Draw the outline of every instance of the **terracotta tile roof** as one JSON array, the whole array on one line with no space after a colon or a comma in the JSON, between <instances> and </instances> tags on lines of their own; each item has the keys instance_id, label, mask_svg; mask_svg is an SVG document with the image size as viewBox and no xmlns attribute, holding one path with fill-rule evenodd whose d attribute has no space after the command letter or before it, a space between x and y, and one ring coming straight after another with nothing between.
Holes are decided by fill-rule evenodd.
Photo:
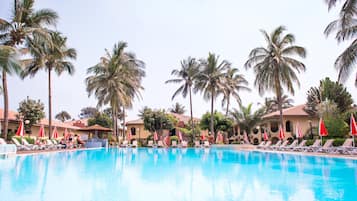
<instances>
[{"instance_id":1,"label":"terracotta tile roof","mask_svg":"<svg viewBox=\"0 0 357 201\"><path fill-rule=\"evenodd\" d=\"M9 110L9 120L17 120L16 116L17 112ZM0 110L0 119L4 119L4 111L1 107Z\"/></svg>"},{"instance_id":2,"label":"terracotta tile roof","mask_svg":"<svg viewBox=\"0 0 357 201\"><path fill-rule=\"evenodd\" d=\"M135 119L137 120L133 120L126 122L126 125L139 124L144 124L143 120L141 119Z\"/></svg>"},{"instance_id":3,"label":"terracotta tile roof","mask_svg":"<svg viewBox=\"0 0 357 201\"><path fill-rule=\"evenodd\" d=\"M188 123L190 121L191 117L189 116L179 114L175 113L169 113L178 119L179 121L183 121L184 123ZM193 117L194 122L195 121L199 121L200 119Z\"/></svg>"},{"instance_id":4,"label":"terracotta tile roof","mask_svg":"<svg viewBox=\"0 0 357 201\"><path fill-rule=\"evenodd\" d=\"M83 127L88 126L88 119L90 118L85 118L83 119L73 120L64 122L64 123L72 126ZM84 126L81 126L82 125Z\"/></svg>"},{"instance_id":5,"label":"terracotta tile roof","mask_svg":"<svg viewBox=\"0 0 357 201\"><path fill-rule=\"evenodd\" d=\"M303 105L299 105L288 108L283 110L283 116L308 116L308 113L307 113L303 110L305 106L305 104L301 104ZM279 111L275 111L275 112L270 113L263 116L263 118L269 118L276 117L280 116Z\"/></svg>"},{"instance_id":6,"label":"terracotta tile roof","mask_svg":"<svg viewBox=\"0 0 357 201\"><path fill-rule=\"evenodd\" d=\"M88 131L112 131L112 129L106 128L97 124L84 128L81 128L77 130Z\"/></svg>"}]
</instances>

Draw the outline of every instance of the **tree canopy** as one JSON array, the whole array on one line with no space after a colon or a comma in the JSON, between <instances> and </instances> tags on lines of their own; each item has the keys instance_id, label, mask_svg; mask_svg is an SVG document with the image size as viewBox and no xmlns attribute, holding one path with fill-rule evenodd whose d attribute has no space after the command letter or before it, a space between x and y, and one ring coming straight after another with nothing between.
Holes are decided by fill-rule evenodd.
<instances>
[{"instance_id":1,"label":"tree canopy","mask_svg":"<svg viewBox=\"0 0 357 201\"><path fill-rule=\"evenodd\" d=\"M215 111L214 114L214 132L216 133L219 131L223 131L227 132L232 130L233 122L232 120L226 117L226 116L219 112ZM201 117L200 124L201 129L205 130L209 130L210 128L210 124L211 114L208 112Z\"/></svg>"},{"instance_id":2,"label":"tree canopy","mask_svg":"<svg viewBox=\"0 0 357 201\"><path fill-rule=\"evenodd\" d=\"M25 121L27 120L30 122L29 123L24 124L25 128L26 131L30 131L33 124L39 123L37 122L45 117L44 106L44 105L40 100L36 100L38 101L28 98L19 103L18 113L17 118Z\"/></svg>"}]
</instances>

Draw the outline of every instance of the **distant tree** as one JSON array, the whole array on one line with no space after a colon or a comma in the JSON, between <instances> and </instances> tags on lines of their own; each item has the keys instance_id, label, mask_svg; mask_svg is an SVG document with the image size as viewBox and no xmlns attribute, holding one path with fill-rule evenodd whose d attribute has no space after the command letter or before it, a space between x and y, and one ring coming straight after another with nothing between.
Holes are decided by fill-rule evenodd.
<instances>
[{"instance_id":1,"label":"distant tree","mask_svg":"<svg viewBox=\"0 0 357 201\"><path fill-rule=\"evenodd\" d=\"M71 115L67 112L66 111L62 111L58 113L58 115L57 113L55 117L56 119L62 121L60 122L65 122L67 120L71 119Z\"/></svg>"},{"instance_id":2,"label":"distant tree","mask_svg":"<svg viewBox=\"0 0 357 201\"><path fill-rule=\"evenodd\" d=\"M86 108L82 108L80 113L79 116L80 119L88 118L92 118L99 112L97 108L93 107L84 107Z\"/></svg>"},{"instance_id":3,"label":"distant tree","mask_svg":"<svg viewBox=\"0 0 357 201\"><path fill-rule=\"evenodd\" d=\"M241 130L244 130L249 134L254 127L261 121L261 117L263 116L264 112L264 110L262 109L258 109L260 110L253 111L252 107L252 103L251 103L246 107L242 105L239 106L239 110L235 109L234 109L230 112L231 116L234 120Z\"/></svg>"},{"instance_id":4,"label":"distant tree","mask_svg":"<svg viewBox=\"0 0 357 201\"><path fill-rule=\"evenodd\" d=\"M277 111L279 110L278 101L276 97L271 97L273 98L265 98L265 101L263 105L263 110L265 111L264 113L266 114ZM282 109L285 109L293 106L292 102L293 103L294 102L293 99L289 98L287 95L283 95L281 99L282 105Z\"/></svg>"},{"instance_id":5,"label":"distant tree","mask_svg":"<svg viewBox=\"0 0 357 201\"><path fill-rule=\"evenodd\" d=\"M185 107L179 103L177 102L176 104L171 107L173 108L170 108L170 112L178 114L184 114L185 112Z\"/></svg>"},{"instance_id":6,"label":"distant tree","mask_svg":"<svg viewBox=\"0 0 357 201\"><path fill-rule=\"evenodd\" d=\"M352 107L353 101L352 97L351 95L343 85L337 82L335 82L331 81L328 77L323 80L321 80L319 86L317 87L311 87L307 93L307 100L306 104L305 111L312 116L316 116L318 111L318 105L323 102L328 100L334 102L337 106L338 111L339 113L343 113L347 111Z\"/></svg>"},{"instance_id":7,"label":"distant tree","mask_svg":"<svg viewBox=\"0 0 357 201\"><path fill-rule=\"evenodd\" d=\"M108 115L104 113L99 112L97 113L93 116L94 117L88 119L88 126L91 126L97 124L107 128L112 128L112 121L111 119Z\"/></svg>"},{"instance_id":8,"label":"distant tree","mask_svg":"<svg viewBox=\"0 0 357 201\"><path fill-rule=\"evenodd\" d=\"M109 108L104 109L103 112L104 113L110 117L113 118L112 113L113 115L113 111L112 108L109 107ZM118 110L117 119L122 120L124 116L124 113L120 107Z\"/></svg>"},{"instance_id":9,"label":"distant tree","mask_svg":"<svg viewBox=\"0 0 357 201\"><path fill-rule=\"evenodd\" d=\"M158 134L162 135L162 133L163 129L167 129L169 130L173 128L174 128L174 118L170 115L164 112L166 111L162 110L155 110L148 108L147 108L143 111L142 116L142 118L144 122L144 128L147 130L151 132L153 132L157 131L159 133Z\"/></svg>"},{"instance_id":10,"label":"distant tree","mask_svg":"<svg viewBox=\"0 0 357 201\"><path fill-rule=\"evenodd\" d=\"M232 130L233 122L232 120L226 117L226 116L219 112L215 111L214 114L214 132L216 133L219 131L223 131L228 132ZM211 114L208 112L202 116L202 117L200 121L200 128L204 130L209 130L210 128L210 124Z\"/></svg>"},{"instance_id":11,"label":"distant tree","mask_svg":"<svg viewBox=\"0 0 357 201\"><path fill-rule=\"evenodd\" d=\"M39 100L36 100L38 101L28 98L19 103L19 105L17 119L21 119L25 121L28 120L29 122L28 124L24 124L25 130L27 131L31 131L31 129L32 125L36 124L40 120L44 118L45 116L44 108L44 104Z\"/></svg>"}]
</instances>

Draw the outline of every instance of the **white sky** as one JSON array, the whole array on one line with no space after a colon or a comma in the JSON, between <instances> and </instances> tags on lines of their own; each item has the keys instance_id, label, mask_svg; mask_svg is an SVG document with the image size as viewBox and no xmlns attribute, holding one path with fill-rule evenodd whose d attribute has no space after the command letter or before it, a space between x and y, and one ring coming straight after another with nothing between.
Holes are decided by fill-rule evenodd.
<instances>
[{"instance_id":1,"label":"white sky","mask_svg":"<svg viewBox=\"0 0 357 201\"><path fill-rule=\"evenodd\" d=\"M54 76L53 83L53 116L64 109L77 119L81 108L96 105L94 97L88 98L84 82L87 68L96 64L104 53L104 48L112 49L113 45L119 41L128 41L128 51L135 52L138 58L145 61L147 75L143 83L145 89L142 100L135 100L134 108L128 111L128 120L137 118L138 110L145 106L156 108L169 108L177 101L184 105L189 113L188 99L178 98L171 102L171 97L178 86L173 84L165 85L165 81L172 78L169 73L175 68L180 68L180 60L190 56L198 58L206 58L209 51L220 55L222 59L228 60L245 75L253 92L240 93L244 104L261 102L264 97L260 97L253 85L254 77L252 70L246 71L243 66L251 49L266 44L259 29L263 29L270 32L279 25L287 26L288 32L295 34L296 44L306 47L308 54L304 61L308 70L299 76L301 84L301 88L296 87L295 104L305 103L307 90L312 86L317 86L320 80L327 76L334 80L338 77L333 65L334 61L347 44L337 44L333 37L326 38L323 32L327 24L337 17L337 9L328 12L324 0L306 1L269 0L271 1L255 0L246 1L240 0L106 0L101 1L89 0L36 0L35 8L50 8L58 12L60 19L56 28L68 37L68 46L76 49L79 57L74 62L76 70L74 77L64 74L60 77ZM38 74L33 78L28 78L23 81L14 76L9 78L10 110L17 110L19 102L28 96L33 99L39 99L45 103L47 112L48 98L47 87L47 75L43 72ZM196 94L193 99L194 115L198 117L210 109L209 102L204 101L201 94ZM9 19L14 0L0 0L0 18ZM356 101L357 95L354 85L354 73L345 84ZM220 97L215 106L217 110L223 111ZM3 107L3 100L1 96L0 107ZM264 96L270 97L271 93Z\"/></svg>"}]
</instances>

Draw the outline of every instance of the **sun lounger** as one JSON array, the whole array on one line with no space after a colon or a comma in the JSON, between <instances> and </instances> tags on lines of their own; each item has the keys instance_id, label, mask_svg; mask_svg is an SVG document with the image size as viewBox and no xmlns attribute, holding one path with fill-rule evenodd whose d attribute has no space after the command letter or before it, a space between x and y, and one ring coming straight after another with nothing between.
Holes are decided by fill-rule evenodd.
<instances>
[{"instance_id":1,"label":"sun lounger","mask_svg":"<svg viewBox=\"0 0 357 201\"><path fill-rule=\"evenodd\" d=\"M353 150L353 139L351 138L347 138L349 139L346 139L344 143L340 146L339 147L335 147L332 151L333 153L348 154Z\"/></svg>"},{"instance_id":2,"label":"sun lounger","mask_svg":"<svg viewBox=\"0 0 357 201\"><path fill-rule=\"evenodd\" d=\"M127 140L124 140L120 146L121 147L129 147L130 146Z\"/></svg>"},{"instance_id":3,"label":"sun lounger","mask_svg":"<svg viewBox=\"0 0 357 201\"><path fill-rule=\"evenodd\" d=\"M281 142L283 143L279 146L274 147L273 149L276 150L280 150L287 147L287 146L289 142L288 140L283 141L285 142Z\"/></svg>"},{"instance_id":4,"label":"sun lounger","mask_svg":"<svg viewBox=\"0 0 357 201\"><path fill-rule=\"evenodd\" d=\"M284 150L282 151L290 150L297 146L298 144L298 140L294 140L290 145L287 145L283 147L280 147L279 151L280 150Z\"/></svg>"},{"instance_id":5,"label":"sun lounger","mask_svg":"<svg viewBox=\"0 0 357 201\"><path fill-rule=\"evenodd\" d=\"M187 148L188 144L187 141L182 141L181 144L182 149L183 148Z\"/></svg>"},{"instance_id":6,"label":"sun lounger","mask_svg":"<svg viewBox=\"0 0 357 201\"><path fill-rule=\"evenodd\" d=\"M56 147L62 149L66 147L66 145L60 144L56 141L58 140L53 139L52 142Z\"/></svg>"},{"instance_id":7,"label":"sun lounger","mask_svg":"<svg viewBox=\"0 0 357 201\"><path fill-rule=\"evenodd\" d=\"M316 150L321 147L321 140L317 139L311 146L307 146L301 147L301 151L312 151Z\"/></svg>"},{"instance_id":8,"label":"sun lounger","mask_svg":"<svg viewBox=\"0 0 357 201\"><path fill-rule=\"evenodd\" d=\"M257 144L257 148L259 148L265 145L265 143L267 142L263 141L258 145Z\"/></svg>"},{"instance_id":9,"label":"sun lounger","mask_svg":"<svg viewBox=\"0 0 357 201\"><path fill-rule=\"evenodd\" d=\"M209 141L206 140L205 142L204 140L203 147L207 148L210 147Z\"/></svg>"},{"instance_id":10,"label":"sun lounger","mask_svg":"<svg viewBox=\"0 0 357 201\"><path fill-rule=\"evenodd\" d=\"M19 142L16 138L12 138L12 140L16 146L18 150L30 150L32 149L28 147L19 143Z\"/></svg>"},{"instance_id":11,"label":"sun lounger","mask_svg":"<svg viewBox=\"0 0 357 201\"><path fill-rule=\"evenodd\" d=\"M269 149L275 149L279 147L280 145L281 147L282 141L280 140L278 141L277 142L277 143L271 146L265 148Z\"/></svg>"},{"instance_id":12,"label":"sun lounger","mask_svg":"<svg viewBox=\"0 0 357 201\"><path fill-rule=\"evenodd\" d=\"M257 148L263 149L266 149L270 147L272 142L271 141L267 141L263 146Z\"/></svg>"},{"instance_id":13,"label":"sun lounger","mask_svg":"<svg viewBox=\"0 0 357 201\"><path fill-rule=\"evenodd\" d=\"M328 139L330 140L327 140L323 146L315 150L315 151L320 152L330 152L334 149L332 149L333 142L334 140L332 139Z\"/></svg>"},{"instance_id":14,"label":"sun lounger","mask_svg":"<svg viewBox=\"0 0 357 201\"><path fill-rule=\"evenodd\" d=\"M39 148L39 146L37 145L31 144L24 138L22 139L23 145L28 147L32 150L38 150Z\"/></svg>"},{"instance_id":15,"label":"sun lounger","mask_svg":"<svg viewBox=\"0 0 357 201\"><path fill-rule=\"evenodd\" d=\"M51 149L56 149L60 147L56 145L49 139L47 139L46 142L46 148Z\"/></svg>"},{"instance_id":16,"label":"sun lounger","mask_svg":"<svg viewBox=\"0 0 357 201\"><path fill-rule=\"evenodd\" d=\"M177 146L177 141L172 141L171 147L172 147L176 148Z\"/></svg>"},{"instance_id":17,"label":"sun lounger","mask_svg":"<svg viewBox=\"0 0 357 201\"><path fill-rule=\"evenodd\" d=\"M162 147L160 148L164 147L164 145L162 141L160 140L159 139L157 146L158 147Z\"/></svg>"},{"instance_id":18,"label":"sun lounger","mask_svg":"<svg viewBox=\"0 0 357 201\"><path fill-rule=\"evenodd\" d=\"M138 147L138 143L137 140L134 140L131 146L132 147L138 148L136 147Z\"/></svg>"},{"instance_id":19,"label":"sun lounger","mask_svg":"<svg viewBox=\"0 0 357 201\"><path fill-rule=\"evenodd\" d=\"M201 146L199 141L194 141L195 146L194 144L195 148L200 148Z\"/></svg>"},{"instance_id":20,"label":"sun lounger","mask_svg":"<svg viewBox=\"0 0 357 201\"><path fill-rule=\"evenodd\" d=\"M305 147L307 140L303 140L300 142L301 143L296 146L297 147L292 148L293 151L297 151L303 148L304 147Z\"/></svg>"}]
</instances>

